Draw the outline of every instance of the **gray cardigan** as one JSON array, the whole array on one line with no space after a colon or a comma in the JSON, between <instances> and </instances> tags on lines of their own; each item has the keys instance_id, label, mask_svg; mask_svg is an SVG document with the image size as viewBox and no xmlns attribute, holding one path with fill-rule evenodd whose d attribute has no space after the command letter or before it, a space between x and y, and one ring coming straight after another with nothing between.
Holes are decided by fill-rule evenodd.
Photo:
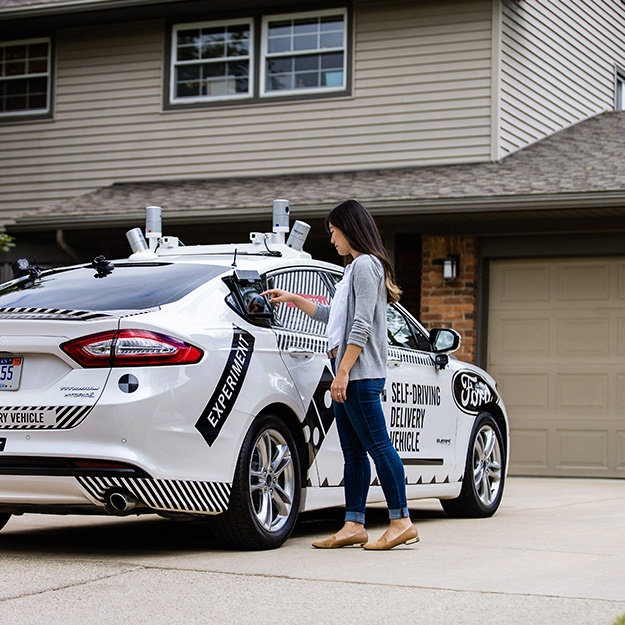
<instances>
[{"instance_id":1,"label":"gray cardigan","mask_svg":"<svg viewBox=\"0 0 625 625\"><path fill-rule=\"evenodd\" d=\"M387 319L387 292L383 267L376 257L366 254L362 254L353 260L347 296L347 313L343 320L342 340L338 347L337 364L341 361L347 345L352 344L362 347L362 351L352 368L349 376L349 380L386 378L386 366L388 354ZM328 323L330 306L319 304L311 318L324 323Z\"/></svg>"}]
</instances>

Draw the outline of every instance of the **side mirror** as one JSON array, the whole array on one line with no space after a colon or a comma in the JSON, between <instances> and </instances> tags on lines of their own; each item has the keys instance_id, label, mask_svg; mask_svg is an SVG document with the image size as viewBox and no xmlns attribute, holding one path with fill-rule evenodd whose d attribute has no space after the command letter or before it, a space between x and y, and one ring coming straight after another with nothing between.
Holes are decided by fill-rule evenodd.
<instances>
[{"instance_id":1,"label":"side mirror","mask_svg":"<svg viewBox=\"0 0 625 625\"><path fill-rule=\"evenodd\" d=\"M430 341L433 351L438 354L444 354L453 352L457 350L461 343L461 335L456 331L452 329L442 328L435 328L430 331Z\"/></svg>"}]
</instances>

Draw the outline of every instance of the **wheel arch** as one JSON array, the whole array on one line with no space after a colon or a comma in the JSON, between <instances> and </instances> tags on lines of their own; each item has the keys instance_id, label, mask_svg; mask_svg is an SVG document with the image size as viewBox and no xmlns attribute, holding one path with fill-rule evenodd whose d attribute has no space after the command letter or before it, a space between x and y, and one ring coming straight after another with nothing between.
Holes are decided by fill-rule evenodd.
<instances>
[{"instance_id":1,"label":"wheel arch","mask_svg":"<svg viewBox=\"0 0 625 625\"><path fill-rule=\"evenodd\" d=\"M481 406L478 415L486 412L492 415L499 426L501 431L505 452L508 453L509 441L509 426L506 418L500 406L496 402L491 402Z\"/></svg>"},{"instance_id":2,"label":"wheel arch","mask_svg":"<svg viewBox=\"0 0 625 625\"><path fill-rule=\"evenodd\" d=\"M302 462L299 460L299 469L288 472L287 468L298 460L285 460L283 454L276 455L277 446L287 446L292 455L300 455L303 437L296 414L282 403L270 403L257 412L247 430L238 457L228 509L222 514L216 515L209 520L213 533L226 544L238 548L257 550L271 549L281 546L291 533L300 510L303 493ZM280 482L278 499L282 505L275 506L274 486ZM276 465L272 465L275 458L283 459ZM258 452L261 445L264 452Z\"/></svg>"}]
</instances>

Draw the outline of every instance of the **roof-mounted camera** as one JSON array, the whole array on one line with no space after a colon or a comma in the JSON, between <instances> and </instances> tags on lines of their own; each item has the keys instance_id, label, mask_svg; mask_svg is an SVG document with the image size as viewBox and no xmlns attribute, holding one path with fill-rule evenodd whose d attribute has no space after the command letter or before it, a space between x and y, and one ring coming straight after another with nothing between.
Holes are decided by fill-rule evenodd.
<instances>
[{"instance_id":1,"label":"roof-mounted camera","mask_svg":"<svg viewBox=\"0 0 625 625\"><path fill-rule=\"evenodd\" d=\"M162 211L160 206L146 206L146 226L145 228L146 236L143 233L139 227L127 231L126 236L132 250L131 260L153 260L157 258L156 251L159 241L162 236ZM145 240L147 235L149 242Z\"/></svg>"},{"instance_id":2,"label":"roof-mounted camera","mask_svg":"<svg viewBox=\"0 0 625 625\"><path fill-rule=\"evenodd\" d=\"M233 253L241 255L296 256L309 256L302 249L311 226L302 221L296 221L292 229L289 228L290 208L288 199L277 199L273 201L272 232L250 232L250 244L207 245L185 246L175 237L162 235L162 210L160 206L146 206L146 219L145 234L139 227L127 231L126 236L132 251L129 260L139 262L150 262L165 256L185 254L224 254ZM290 233L285 243L286 236L290 229Z\"/></svg>"},{"instance_id":3,"label":"roof-mounted camera","mask_svg":"<svg viewBox=\"0 0 625 625\"><path fill-rule=\"evenodd\" d=\"M253 244L262 244L285 245L285 234L289 232L289 226L290 210L289 201L285 199L277 199L273 201L273 227L271 233L251 232L250 239ZM298 220L295 223L286 242L287 247L291 248L297 251L302 251L304 243L310 230L310 226L304 222Z\"/></svg>"}]
</instances>

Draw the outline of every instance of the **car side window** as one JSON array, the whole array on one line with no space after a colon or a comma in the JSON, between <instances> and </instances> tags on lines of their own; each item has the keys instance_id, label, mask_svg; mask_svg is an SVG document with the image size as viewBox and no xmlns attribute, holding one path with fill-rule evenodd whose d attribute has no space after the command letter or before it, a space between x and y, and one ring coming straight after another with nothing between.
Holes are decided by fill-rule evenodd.
<instances>
[{"instance_id":1,"label":"car side window","mask_svg":"<svg viewBox=\"0 0 625 625\"><path fill-rule=\"evenodd\" d=\"M389 305L387 309L388 341L390 346L397 347L401 347L421 351L430 351L430 346L428 338L412 323L407 319L397 307Z\"/></svg>"},{"instance_id":2,"label":"car side window","mask_svg":"<svg viewBox=\"0 0 625 625\"><path fill-rule=\"evenodd\" d=\"M322 305L329 305L333 295L333 288L328 276L332 274L325 275L325 272L311 269L291 270L272 274L267 276L267 282L268 288L277 288L295 293ZM284 304L274 309L274 322L277 326L293 331L321 336L325 336L326 328L325 324L314 320L292 304Z\"/></svg>"}]
</instances>

